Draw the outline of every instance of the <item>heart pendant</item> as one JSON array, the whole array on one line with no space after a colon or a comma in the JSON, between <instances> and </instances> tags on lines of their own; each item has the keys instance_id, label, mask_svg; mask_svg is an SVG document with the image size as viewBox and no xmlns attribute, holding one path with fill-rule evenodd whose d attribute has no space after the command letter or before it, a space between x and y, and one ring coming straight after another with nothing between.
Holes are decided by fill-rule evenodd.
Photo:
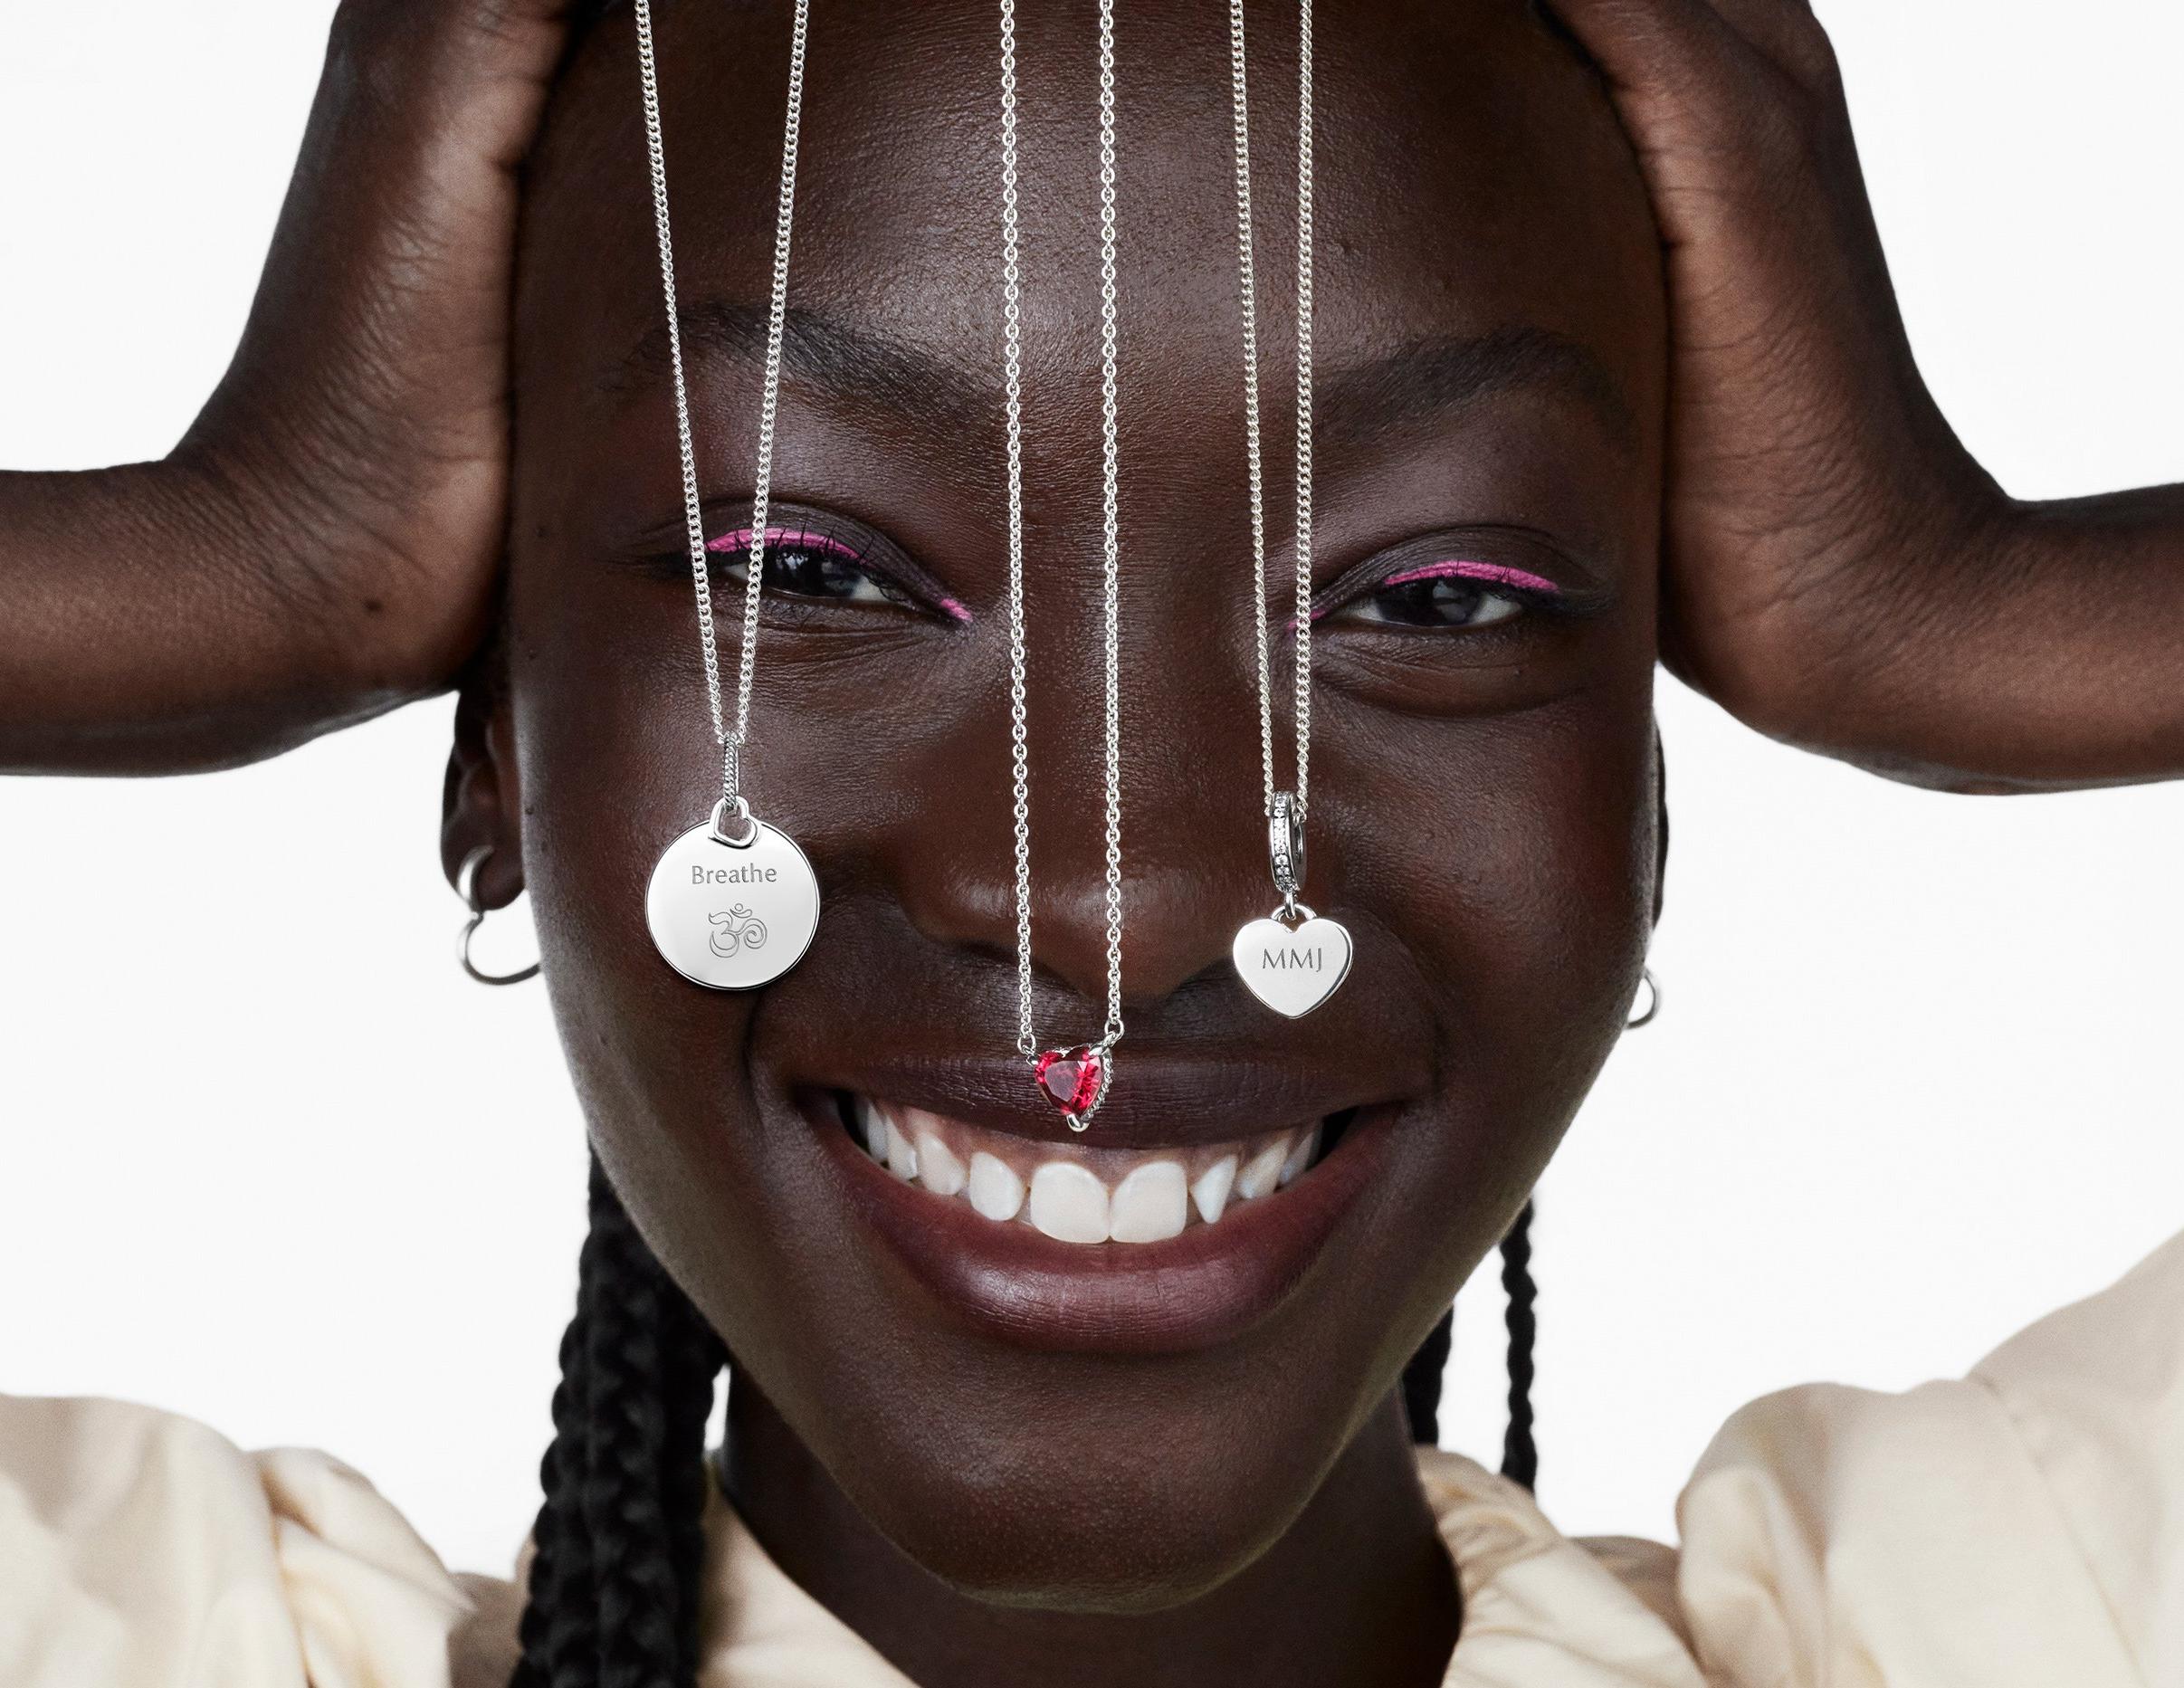
<instances>
[{"instance_id":1,"label":"heart pendant","mask_svg":"<svg viewBox=\"0 0 2184 1688\"><path fill-rule=\"evenodd\" d=\"M1037 1056L1033 1073L1042 1097L1069 1120L1073 1129L1084 1130L1103 1099L1111 1073L1104 1054L1094 1046L1082 1045L1070 1050L1049 1050Z\"/></svg>"},{"instance_id":2,"label":"heart pendant","mask_svg":"<svg viewBox=\"0 0 2184 1688\"><path fill-rule=\"evenodd\" d=\"M1351 963L1352 945L1347 930L1332 920L1309 916L1292 929L1275 917L1249 921L1236 934L1232 948L1232 961L1244 984L1265 1006L1296 1020L1318 1007L1342 984Z\"/></svg>"}]
</instances>

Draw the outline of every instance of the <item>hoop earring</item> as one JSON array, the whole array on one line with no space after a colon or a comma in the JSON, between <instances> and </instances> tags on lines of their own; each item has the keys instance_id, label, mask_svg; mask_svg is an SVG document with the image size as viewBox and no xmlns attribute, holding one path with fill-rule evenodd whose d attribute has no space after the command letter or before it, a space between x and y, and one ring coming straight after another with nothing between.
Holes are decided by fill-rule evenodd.
<instances>
[{"instance_id":1,"label":"hoop earring","mask_svg":"<svg viewBox=\"0 0 2184 1688\"><path fill-rule=\"evenodd\" d=\"M472 912L458 939L458 959L465 974L482 985L501 987L524 982L539 974L541 963L535 962L521 970L501 976L482 971L473 962L471 952L472 939L490 911L483 906L476 887L476 878L481 868L492 853L491 845L481 845L470 852L462 863L457 875L456 891Z\"/></svg>"},{"instance_id":2,"label":"hoop earring","mask_svg":"<svg viewBox=\"0 0 2184 1688\"><path fill-rule=\"evenodd\" d=\"M1648 965L1643 971L1642 979L1645 998L1645 1005L1642 1011L1633 1013L1626 1022L1626 1030L1641 1029L1652 1024L1659 1013L1662 1003L1661 989Z\"/></svg>"}]
</instances>

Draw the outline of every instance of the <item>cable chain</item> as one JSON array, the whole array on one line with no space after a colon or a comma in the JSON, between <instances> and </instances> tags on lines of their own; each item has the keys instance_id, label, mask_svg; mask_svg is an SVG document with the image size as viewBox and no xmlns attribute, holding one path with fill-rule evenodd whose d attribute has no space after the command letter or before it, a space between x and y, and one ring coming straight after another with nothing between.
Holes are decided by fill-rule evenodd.
<instances>
[{"instance_id":1,"label":"cable chain","mask_svg":"<svg viewBox=\"0 0 2184 1688\"><path fill-rule=\"evenodd\" d=\"M797 0L795 10L757 466L739 653L735 732L727 730L711 582L680 326L654 40L649 0L634 0L650 176L666 315L685 518L711 726L722 753L723 796L731 806L739 796L742 749L748 745L784 336L789 256L808 21L808 0Z\"/></svg>"}]
</instances>

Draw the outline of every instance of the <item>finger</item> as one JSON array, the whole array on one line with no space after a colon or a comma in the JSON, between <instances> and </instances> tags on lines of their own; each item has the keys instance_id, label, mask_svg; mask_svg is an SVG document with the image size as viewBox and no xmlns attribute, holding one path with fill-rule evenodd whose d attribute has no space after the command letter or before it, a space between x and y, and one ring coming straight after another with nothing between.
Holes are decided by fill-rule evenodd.
<instances>
[{"instance_id":1,"label":"finger","mask_svg":"<svg viewBox=\"0 0 2184 1688\"><path fill-rule=\"evenodd\" d=\"M1808 88L1822 87L1836 79L1837 66L1831 42L1807 0L1710 0L1713 7L1728 24L1778 68Z\"/></svg>"},{"instance_id":2,"label":"finger","mask_svg":"<svg viewBox=\"0 0 2184 1688\"><path fill-rule=\"evenodd\" d=\"M1702 106L1740 93L1763 64L1811 89L1833 83L1837 71L1831 43L1807 0L1550 0L1550 5L1602 68L1614 90L1622 94Z\"/></svg>"},{"instance_id":3,"label":"finger","mask_svg":"<svg viewBox=\"0 0 2184 1688\"><path fill-rule=\"evenodd\" d=\"M1552 9L1598 64L1616 93L1655 100L1702 92L1742 72L1748 43L1710 0L1552 0Z\"/></svg>"}]
</instances>

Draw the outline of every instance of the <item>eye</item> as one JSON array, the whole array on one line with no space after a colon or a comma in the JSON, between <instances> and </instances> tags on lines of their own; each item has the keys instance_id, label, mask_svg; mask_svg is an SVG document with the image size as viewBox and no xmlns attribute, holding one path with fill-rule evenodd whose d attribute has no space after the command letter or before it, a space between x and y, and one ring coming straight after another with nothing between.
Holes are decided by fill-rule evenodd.
<instances>
[{"instance_id":1,"label":"eye","mask_svg":"<svg viewBox=\"0 0 2184 1688\"><path fill-rule=\"evenodd\" d=\"M1368 587L1330 614L1329 622L1431 629L1472 630L1514 619L1525 612L1527 593L1489 581L1465 564L1438 564L1391 577Z\"/></svg>"},{"instance_id":2,"label":"eye","mask_svg":"<svg viewBox=\"0 0 2184 1688\"><path fill-rule=\"evenodd\" d=\"M918 600L885 575L866 566L863 555L847 541L805 529L768 527L763 562L763 590L771 597L919 609ZM753 537L748 527L711 539L707 548L727 578L740 587L747 580Z\"/></svg>"}]
</instances>

